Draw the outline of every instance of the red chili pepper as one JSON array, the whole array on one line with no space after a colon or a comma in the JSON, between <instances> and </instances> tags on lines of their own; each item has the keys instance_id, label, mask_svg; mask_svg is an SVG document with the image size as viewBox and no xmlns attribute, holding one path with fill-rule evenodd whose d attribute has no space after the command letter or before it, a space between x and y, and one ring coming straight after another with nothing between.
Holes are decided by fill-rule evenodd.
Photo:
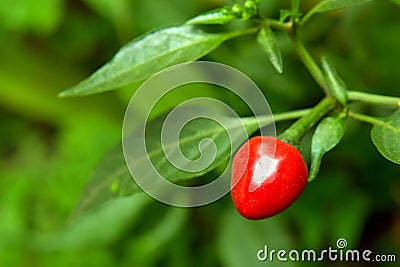
<instances>
[{"instance_id":1,"label":"red chili pepper","mask_svg":"<svg viewBox=\"0 0 400 267\"><path fill-rule=\"evenodd\" d=\"M308 173L307 166L301 154L297 148L276 138L268 136L258 136L250 139L239 149L234 158L233 163L231 184L232 188L231 193L233 201L240 214L249 219L264 219L275 215L281 212L290 206L299 196L303 190L307 182Z\"/></svg>"}]
</instances>

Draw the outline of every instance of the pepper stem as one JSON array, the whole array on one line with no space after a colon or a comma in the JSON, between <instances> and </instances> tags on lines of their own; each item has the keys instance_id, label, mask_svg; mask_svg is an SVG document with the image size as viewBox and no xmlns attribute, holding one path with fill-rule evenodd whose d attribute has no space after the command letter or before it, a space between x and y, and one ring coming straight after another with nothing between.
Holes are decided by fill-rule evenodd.
<instances>
[{"instance_id":1,"label":"pepper stem","mask_svg":"<svg viewBox=\"0 0 400 267\"><path fill-rule=\"evenodd\" d=\"M302 139L307 132L320 120L330 111L335 107L335 100L330 97L326 97L318 103L314 108L312 108L310 112L295 122L286 130L282 134L278 136L279 139L287 143L297 146L299 145Z\"/></svg>"}]
</instances>

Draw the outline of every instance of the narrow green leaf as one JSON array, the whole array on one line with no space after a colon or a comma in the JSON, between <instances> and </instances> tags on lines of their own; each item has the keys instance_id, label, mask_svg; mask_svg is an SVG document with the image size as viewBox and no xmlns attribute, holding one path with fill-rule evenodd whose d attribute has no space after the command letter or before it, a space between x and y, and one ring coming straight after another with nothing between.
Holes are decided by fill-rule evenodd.
<instances>
[{"instance_id":1,"label":"narrow green leaf","mask_svg":"<svg viewBox=\"0 0 400 267\"><path fill-rule=\"evenodd\" d=\"M347 87L345 83L342 79L337 73L335 69L329 62L326 57L322 57L322 66L324 73L323 73L326 84L327 83L329 91L334 98L341 104L345 106L347 102Z\"/></svg>"},{"instance_id":2,"label":"narrow green leaf","mask_svg":"<svg viewBox=\"0 0 400 267\"><path fill-rule=\"evenodd\" d=\"M375 124L371 132L371 137L373 142L377 148L380 153L386 158L391 161L395 163L400 164L400 109L388 117L380 120L380 123Z\"/></svg>"},{"instance_id":3,"label":"narrow green leaf","mask_svg":"<svg viewBox=\"0 0 400 267\"><path fill-rule=\"evenodd\" d=\"M97 93L115 89L121 86L145 79L167 67L180 63L193 61L207 54L216 48L223 42L246 32L214 33L208 33L189 25L170 27L147 33L121 48L111 61L105 64L88 78L77 85L67 90L60 93L60 97L85 95Z\"/></svg>"},{"instance_id":4,"label":"narrow green leaf","mask_svg":"<svg viewBox=\"0 0 400 267\"><path fill-rule=\"evenodd\" d=\"M149 157L151 161L162 176L173 183L189 180L203 175L209 172L227 160L231 154L235 150L247 139L247 135L253 133L259 129L256 118L250 118L240 119L228 117L221 117L222 125L211 120L205 119L195 119L185 125L180 134L178 145L161 143L160 133L166 114L148 123L146 130L150 134L146 136L147 155L140 155L131 160L137 166L143 166L142 161L145 157ZM79 205L76 210L76 214L83 212L101 204L111 199L134 194L142 191L132 178L127 167L124 156L122 152L122 148L120 146L109 153L100 163L98 168L93 175L89 182ZM164 150L169 148L176 149L171 153L179 153L178 146L181 153L189 159L196 160L201 154L198 145L206 138L211 139L216 146L217 151L212 164L205 169L199 172L187 172L179 169L172 165L165 155ZM274 119L265 117L261 123L261 127L265 126L273 122ZM201 151L206 155L212 147L207 147ZM244 126L247 133L243 133L240 129ZM229 137L226 129L234 133ZM195 109L191 109L187 112L191 112L198 113ZM136 140L139 142L143 140Z\"/></svg>"},{"instance_id":5,"label":"narrow green leaf","mask_svg":"<svg viewBox=\"0 0 400 267\"><path fill-rule=\"evenodd\" d=\"M320 122L313 136L311 146L311 165L309 175L309 181L313 181L318 173L323 155L335 147L340 141L344 134L345 129L343 121L339 118L327 117Z\"/></svg>"},{"instance_id":6,"label":"narrow green leaf","mask_svg":"<svg viewBox=\"0 0 400 267\"><path fill-rule=\"evenodd\" d=\"M320 13L339 9L346 8L359 5L365 4L373 0L325 0L323 1L322 1L314 7L312 11Z\"/></svg>"},{"instance_id":7,"label":"narrow green leaf","mask_svg":"<svg viewBox=\"0 0 400 267\"><path fill-rule=\"evenodd\" d=\"M186 22L186 24L190 25L213 24L225 24L230 21L236 18L236 16L232 14L229 8L225 7L223 8L217 9L210 11L206 12L195 17Z\"/></svg>"},{"instance_id":8,"label":"narrow green leaf","mask_svg":"<svg viewBox=\"0 0 400 267\"><path fill-rule=\"evenodd\" d=\"M280 22L284 22L290 17L296 20L300 18L302 14L302 13L293 10L283 9L281 10L280 11L280 15L279 20Z\"/></svg>"},{"instance_id":9,"label":"narrow green leaf","mask_svg":"<svg viewBox=\"0 0 400 267\"><path fill-rule=\"evenodd\" d=\"M303 24L312 16L316 13L319 13L331 11L344 8L365 4L373 0L322 0L304 16L301 23Z\"/></svg>"},{"instance_id":10,"label":"narrow green leaf","mask_svg":"<svg viewBox=\"0 0 400 267\"><path fill-rule=\"evenodd\" d=\"M209 172L225 161L231 153L231 141L237 145L241 144L247 137L242 135L234 136L230 139L224 127L212 120L201 118L193 120L186 124L180 133L178 145L174 139L171 143L161 143L161 132L165 117L162 116L151 122L146 129L146 139L147 155L139 155L132 159L132 166L143 166L143 160L148 157L161 175L166 179L174 183L201 176ZM179 166L182 168L177 168L171 164L164 154L168 152L171 155L182 153L188 160L195 160L202 156L202 154L206 156L213 155L213 146L208 144L200 151L199 146L200 142L206 138L210 138L216 146L217 151L215 157L210 166L203 170L198 172L188 172L181 169L188 169L184 166ZM223 125L227 126L230 129L235 129L239 130L242 125L241 120L227 117L221 117L219 121L224 121ZM137 147L134 143L143 141L135 138L131 138L132 143L128 147ZM193 110L187 110L187 112L193 112Z\"/></svg>"},{"instance_id":11,"label":"narrow green leaf","mask_svg":"<svg viewBox=\"0 0 400 267\"><path fill-rule=\"evenodd\" d=\"M257 37L257 41L263 48L267 55L269 60L278 73L282 73L283 69L282 62L282 58L277 42L275 35L272 30L268 27L264 27L260 32Z\"/></svg>"}]
</instances>

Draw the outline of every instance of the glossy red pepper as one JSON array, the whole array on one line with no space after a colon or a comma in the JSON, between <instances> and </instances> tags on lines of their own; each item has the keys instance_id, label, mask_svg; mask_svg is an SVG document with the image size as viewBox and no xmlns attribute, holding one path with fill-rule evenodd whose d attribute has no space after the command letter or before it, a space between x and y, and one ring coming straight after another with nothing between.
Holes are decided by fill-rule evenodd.
<instances>
[{"instance_id":1,"label":"glossy red pepper","mask_svg":"<svg viewBox=\"0 0 400 267\"><path fill-rule=\"evenodd\" d=\"M233 163L231 184L232 188L231 193L233 201L240 214L249 219L264 219L276 215L290 206L299 196L303 190L307 182L308 173L307 166L300 152L295 147L276 138L268 136L259 136L250 139L239 149L234 158Z\"/></svg>"}]
</instances>

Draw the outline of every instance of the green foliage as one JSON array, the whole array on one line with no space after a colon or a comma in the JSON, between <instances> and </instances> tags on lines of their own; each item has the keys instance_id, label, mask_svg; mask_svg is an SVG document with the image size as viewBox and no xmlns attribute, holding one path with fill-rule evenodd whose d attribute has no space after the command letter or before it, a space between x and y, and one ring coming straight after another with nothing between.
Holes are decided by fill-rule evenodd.
<instances>
[{"instance_id":1,"label":"green foliage","mask_svg":"<svg viewBox=\"0 0 400 267\"><path fill-rule=\"evenodd\" d=\"M151 121L146 127L146 131L152 133L146 136L146 145L150 161L156 166L156 170L167 180L174 183L190 180L194 178L203 176L228 160L232 150L236 151L243 142L252 134L259 129L258 122L255 117L241 119L237 118L225 117L222 115L217 115L219 123L213 121L208 119L197 119L187 123L180 133L179 143L165 143L161 144L161 131L167 113ZM120 145L107 154L101 162L90 180L82 199L76 211L78 214L82 212L95 207L111 199L143 192L142 189L135 183L130 174L120 147ZM190 160L194 160L198 158L202 155L206 157L212 157L212 164L203 170L198 172L188 172L176 167L170 163L166 155L172 155L182 153ZM131 158L129 164L136 166L144 166L143 163L147 155L139 155ZM208 137L210 142L214 142L215 146L204 146L202 150L196 145ZM264 127L273 122L271 117L260 117L260 127ZM200 107L192 107L182 112L195 115L202 112ZM130 143L129 147L138 147L140 144ZM142 140L135 138L130 138L137 142L142 142ZM185 169L183 165L179 167Z\"/></svg>"},{"instance_id":2,"label":"green foliage","mask_svg":"<svg viewBox=\"0 0 400 267\"><path fill-rule=\"evenodd\" d=\"M76 86L69 89L61 93L61 97L93 94L110 90L142 80L160 71L165 68L176 64L195 60L207 54L216 48L223 42L230 38L243 34L239 32L211 34L190 26L185 25L167 28L148 33L142 36L121 48L111 61L98 70L87 79Z\"/></svg>"},{"instance_id":3,"label":"green foliage","mask_svg":"<svg viewBox=\"0 0 400 267\"><path fill-rule=\"evenodd\" d=\"M323 0L315 6L309 13L318 13L330 11L338 9L346 8L350 7L364 4L369 2L372 0L351 0L353 1L347 0Z\"/></svg>"},{"instance_id":4,"label":"green foliage","mask_svg":"<svg viewBox=\"0 0 400 267\"><path fill-rule=\"evenodd\" d=\"M400 110L398 110L388 117L384 119L380 120L374 126L371 132L371 136L373 141L375 145L383 156L389 160L398 164L400 164L400 114Z\"/></svg>"},{"instance_id":5,"label":"green foliage","mask_svg":"<svg viewBox=\"0 0 400 267\"><path fill-rule=\"evenodd\" d=\"M98 166L87 184L82 198L74 213L76 216L92 207L96 207L106 202L107 201L117 197L121 197L141 191L132 178L127 167L120 145L119 146L108 152L98 165Z\"/></svg>"},{"instance_id":6,"label":"green foliage","mask_svg":"<svg viewBox=\"0 0 400 267\"><path fill-rule=\"evenodd\" d=\"M347 102L347 89L346 85L339 75L338 75L336 71L325 57L323 57L322 60L322 67L324 71L324 77L329 89L331 89L329 91L334 98L341 104L345 106Z\"/></svg>"},{"instance_id":7,"label":"green foliage","mask_svg":"<svg viewBox=\"0 0 400 267\"><path fill-rule=\"evenodd\" d=\"M362 7L328 15L322 14L305 23L304 16L297 30L312 59L327 53L349 89L347 105L351 112L346 120L346 133L337 147L326 154L316 182L308 184L302 196L286 211L270 220L251 222L238 216L228 196L205 207L190 209L173 208L157 202L142 193L121 198L117 195L134 189L134 181L130 179L120 147L110 153L106 152L121 142L121 123L125 107L137 84L107 93L84 98L58 99L57 93L81 80L111 57L119 45L156 27L181 24L200 13L221 7L226 1L131 0L115 1L96 0L74 1L2 1L0 6L0 70L0 266L86 266L90 267L131 266L151 267L156 266L217 266L232 267L252 264L284 266L288 263L256 261L256 252L266 244L272 249L326 249L334 246L339 236L348 239L348 249L367 248L380 253L396 253L399 246L396 234L399 189L397 164L392 164L379 155L369 138L370 126L353 120L355 113L370 115L367 120L377 122L371 137L385 156L398 163L398 118L398 111L383 119L400 107L398 98L377 95L398 95L400 80L398 73L398 49L400 43L397 1L373 1ZM312 107L321 96L320 88L295 54L295 48L288 34L276 34L286 71L280 76L265 59L265 53L252 38L240 37L225 43L212 51L204 52L205 59L225 63L242 71L251 77L264 92L274 112L284 112L287 121L306 115L310 110L303 110L299 116L287 116L287 111L297 107ZM286 31L292 19L300 19L299 10L289 9L289 1L262 1L259 8L261 16L256 15L246 21L238 19L222 25L209 25L194 31L210 37L251 28L251 33L257 34L261 28L258 24L265 18L278 18L282 9L290 10L281 22L268 19L262 25L270 25L273 31ZM241 116L251 116L236 99L223 93L211 92L233 107L238 108ZM183 97L173 95L160 111L164 111L179 100L190 98L195 93L195 89L181 92ZM124 168L108 186L101 187L98 183L119 167ZM222 170L222 163L208 174L197 177L196 181L203 182ZM300 12L307 13L317 1L301 1ZM301 144L305 152L310 148L311 136L307 135ZM275 115L279 133L287 127ZM313 266L312 262L289 263L299 266ZM331 266L342 266L344 262L330 262ZM102 187L98 195L90 189ZM272 121L266 117L264 126ZM347 0L347 4L360 2ZM75 210L81 198L81 206Z\"/></svg>"},{"instance_id":8,"label":"green foliage","mask_svg":"<svg viewBox=\"0 0 400 267\"><path fill-rule=\"evenodd\" d=\"M186 24L192 25L201 24L224 24L236 18L236 16L231 12L231 8L229 8L229 9L225 7L226 8L221 8L204 13L197 16L193 18L186 22Z\"/></svg>"},{"instance_id":9,"label":"green foliage","mask_svg":"<svg viewBox=\"0 0 400 267\"><path fill-rule=\"evenodd\" d=\"M317 13L327 12L330 11L360 5L370 2L372 0L322 0L303 17L302 22L303 23L309 19L312 16Z\"/></svg>"},{"instance_id":10,"label":"green foliage","mask_svg":"<svg viewBox=\"0 0 400 267\"><path fill-rule=\"evenodd\" d=\"M282 62L282 58L277 42L275 35L271 29L269 28L271 27L265 26L267 27L263 27L257 37L257 41L263 48L266 53L269 60L278 73L282 73L283 69Z\"/></svg>"},{"instance_id":11,"label":"green foliage","mask_svg":"<svg viewBox=\"0 0 400 267\"><path fill-rule=\"evenodd\" d=\"M314 133L312 138L311 149L311 165L309 173L309 181L314 180L318 173L321 163L323 155L335 147L340 141L344 135L345 129L342 119L338 118L331 117L327 117L320 122Z\"/></svg>"}]
</instances>

